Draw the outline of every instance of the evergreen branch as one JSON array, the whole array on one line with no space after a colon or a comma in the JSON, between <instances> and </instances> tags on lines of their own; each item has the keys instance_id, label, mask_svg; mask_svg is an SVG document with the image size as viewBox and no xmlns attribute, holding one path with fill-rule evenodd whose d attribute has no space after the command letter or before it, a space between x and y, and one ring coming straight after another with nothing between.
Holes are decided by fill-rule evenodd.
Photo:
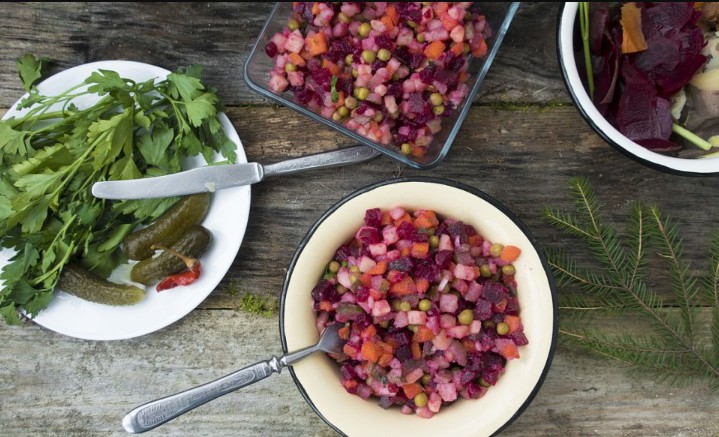
<instances>
[{"instance_id":1,"label":"evergreen branch","mask_svg":"<svg viewBox=\"0 0 719 437\"><path fill-rule=\"evenodd\" d=\"M655 371L658 380L674 383L693 377L708 377L713 386L719 387L719 231L713 240L710 274L702 280L703 289L711 305L712 325L710 330L699 330L695 315L700 291L697 278L690 274L690 268L682 259L682 245L677 226L668 219L664 219L656 207L646 208L635 202L630 216L626 249L622 244L622 239L615 229L602 223L599 204L586 178L573 178L570 183L576 209L576 213L567 213L545 208L544 217L559 230L584 240L593 258L606 268L604 272L581 267L561 250L545 249L552 272L560 287L576 286L585 293L566 293L560 296L562 335L569 341L599 354L632 365L637 369ZM623 335L611 336L599 331L588 331L586 323L581 326L582 333L573 332L570 326L580 326L577 322L586 314L624 314L630 310L657 328L654 336ZM656 249L659 256L669 262L670 284L679 308L675 311L666 308L658 293L649 289L644 278L647 266L647 254L650 247ZM704 336L711 337L710 346L704 346Z\"/></svg>"},{"instance_id":2,"label":"evergreen branch","mask_svg":"<svg viewBox=\"0 0 719 437\"><path fill-rule=\"evenodd\" d=\"M667 220L663 220L660 213L656 207L650 207L649 212L651 220L648 228L650 235L659 249L659 255L667 260L670 264L670 273L674 294L678 302L689 344L694 344L694 325L690 310L694 305L697 292L696 279L688 276L688 267L681 264L682 248L677 233L677 227Z\"/></svg>"}]
</instances>

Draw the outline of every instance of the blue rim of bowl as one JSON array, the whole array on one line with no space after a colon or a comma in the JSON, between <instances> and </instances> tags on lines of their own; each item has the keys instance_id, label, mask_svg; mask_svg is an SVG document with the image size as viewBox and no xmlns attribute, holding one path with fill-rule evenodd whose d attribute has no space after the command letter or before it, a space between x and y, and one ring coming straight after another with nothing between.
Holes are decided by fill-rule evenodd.
<instances>
[{"instance_id":1,"label":"blue rim of bowl","mask_svg":"<svg viewBox=\"0 0 719 437\"><path fill-rule=\"evenodd\" d=\"M534 387L523 403L509 419L492 434L494 436L503 431L521 415L531 403L538 393L551 366L556 347L558 331L558 313L556 289L556 285L550 270L548 262L536 239L527 226L509 209L491 196L476 188L459 182L443 178L418 176L418 177L397 178L379 182L361 188L346 196L331 207L317 220L301 241L288 268L280 300L280 311L279 324L280 336L283 353L289 353L284 326L285 312L285 300L291 274L300 255L319 226L340 207L348 201L362 194L387 185L411 182L420 182L444 185L460 189L483 199L495 207L508 217L526 236L538 255L547 278L552 300L553 320L552 339L544 367ZM307 393L290 365L288 369L296 386L305 400L320 418L335 431L344 436L348 435L338 428L321 413Z\"/></svg>"},{"instance_id":2,"label":"blue rim of bowl","mask_svg":"<svg viewBox=\"0 0 719 437\"><path fill-rule=\"evenodd\" d=\"M564 12L567 4L561 3L558 10L556 32L557 58L563 83L574 104L575 108L579 111L584 120L602 139L624 155L648 167L668 173L683 176L703 177L710 176L716 176L719 171L715 172L696 172L680 170L651 161L640 157L632 153L620 145L599 127L592 119L581 104L579 99L575 91L570 85L563 54L565 50L562 45L561 40L561 30Z\"/></svg>"},{"instance_id":3,"label":"blue rim of bowl","mask_svg":"<svg viewBox=\"0 0 719 437\"><path fill-rule=\"evenodd\" d=\"M420 170L429 170L440 164L446 157L473 104L480 87L489 71L489 67L482 69L475 83L465 98L466 102L452 126L448 135L446 145L434 159L426 163L422 163L409 159L400 153L366 138L361 135L310 111L298 104L277 94L273 93L252 81L248 72L249 64L259 49L260 40L258 36L243 67L243 79L249 88L255 92L295 111L342 133L358 142L371 147L404 164ZM510 2L505 16L499 29L495 31L495 41L484 62L491 67L521 2ZM263 35L272 22L269 18L258 35ZM273 17L280 5L279 1L274 6L268 17Z\"/></svg>"}]
</instances>

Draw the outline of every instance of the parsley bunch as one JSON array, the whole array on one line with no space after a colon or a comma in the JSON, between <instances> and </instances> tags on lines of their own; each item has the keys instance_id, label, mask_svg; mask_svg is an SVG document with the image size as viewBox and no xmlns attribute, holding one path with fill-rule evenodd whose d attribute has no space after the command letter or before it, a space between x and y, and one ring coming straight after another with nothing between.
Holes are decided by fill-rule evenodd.
<instances>
[{"instance_id":1,"label":"parsley bunch","mask_svg":"<svg viewBox=\"0 0 719 437\"><path fill-rule=\"evenodd\" d=\"M122 240L136 226L151 222L176 202L177 198L138 200L114 202L95 198L90 191L95 181L131 179L164 175L180 171L183 159L201 154L209 164L217 151L230 163L236 160L236 146L225 134L217 117L221 108L215 91L202 84L202 67L196 65L179 69L165 78L138 82L120 76L117 72L106 70L95 71L81 83L56 96L42 96L34 84L41 77L45 60L26 54L17 63L20 77L28 93L17 105L24 115L0 121L0 240L2 247L12 247L16 252L0 274L4 283L0 295L0 312L7 323L19 323L17 307L21 307L32 317L48 305L62 269L69 261L77 261L104 277L126 260L120 248ZM90 96L97 102L85 108L77 102Z\"/></svg>"}]
</instances>

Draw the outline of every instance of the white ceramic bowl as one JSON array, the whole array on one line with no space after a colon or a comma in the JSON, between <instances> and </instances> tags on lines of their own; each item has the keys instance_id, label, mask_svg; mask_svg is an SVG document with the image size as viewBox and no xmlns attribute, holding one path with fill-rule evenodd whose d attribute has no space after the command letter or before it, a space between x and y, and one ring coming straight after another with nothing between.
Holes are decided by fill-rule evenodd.
<instances>
[{"instance_id":1,"label":"white ceramic bowl","mask_svg":"<svg viewBox=\"0 0 719 437\"><path fill-rule=\"evenodd\" d=\"M528 230L515 216L498 202L479 190L451 181L433 178L414 178L385 181L360 189L337 203L324 214L311 229L296 252L288 271L280 303L280 328L283 350L287 352L315 343L318 338L312 306L311 290L323 274L337 247L349 240L362 223L366 209L378 207L384 209L401 206L409 210L432 209L440 216L456 218L474 226L477 231L490 240L518 246L523 251L515 263L517 287L522 321L529 344L519 348L520 358L508 362L503 376L482 398L475 400L460 399L453 404L445 407L431 419L423 419L415 415L403 415L398 408L382 409L375 398L365 400L346 392L340 382L338 364L323 353L315 354L290 368L293 379L307 401L319 416L339 433L352 436L377 436L381 435L408 436L480 436L494 434L508 425L527 407L538 391L550 366L556 342L556 294L546 261Z\"/></svg>"},{"instance_id":2,"label":"white ceramic bowl","mask_svg":"<svg viewBox=\"0 0 719 437\"><path fill-rule=\"evenodd\" d=\"M574 103L584 119L605 141L628 156L646 165L666 172L687 175L709 175L719 173L719 158L704 158L700 159L675 157L653 152L627 138L606 120L597 109L591 100L580 78L575 57L574 43L575 39L575 24L578 8L578 2L566 2L560 6L558 19L557 36L557 54L561 73L566 87Z\"/></svg>"}]
</instances>

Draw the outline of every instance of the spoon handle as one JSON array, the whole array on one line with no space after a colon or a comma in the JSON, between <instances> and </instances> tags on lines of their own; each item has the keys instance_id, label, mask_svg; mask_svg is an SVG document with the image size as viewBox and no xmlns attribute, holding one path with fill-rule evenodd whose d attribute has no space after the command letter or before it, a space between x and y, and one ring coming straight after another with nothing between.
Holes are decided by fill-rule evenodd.
<instances>
[{"instance_id":1,"label":"spoon handle","mask_svg":"<svg viewBox=\"0 0 719 437\"><path fill-rule=\"evenodd\" d=\"M279 373L284 366L282 361L273 356L270 360L259 362L241 369L211 382L142 405L129 412L123 419L122 423L125 430L130 433L140 433L150 430L167 422L212 400L263 379L274 373Z\"/></svg>"}]
</instances>

